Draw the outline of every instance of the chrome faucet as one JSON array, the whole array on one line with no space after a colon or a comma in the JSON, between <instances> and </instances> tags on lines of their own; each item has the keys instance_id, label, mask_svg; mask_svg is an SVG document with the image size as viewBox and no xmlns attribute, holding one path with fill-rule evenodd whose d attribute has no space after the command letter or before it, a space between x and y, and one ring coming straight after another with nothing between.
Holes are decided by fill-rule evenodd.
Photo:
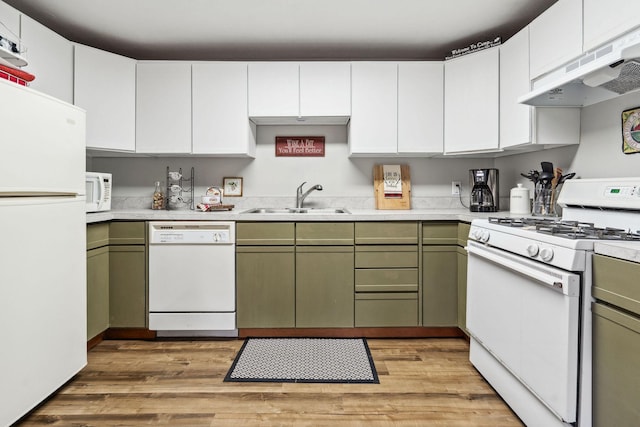
<instances>
[{"instance_id":1,"label":"chrome faucet","mask_svg":"<svg viewBox=\"0 0 640 427\"><path fill-rule=\"evenodd\" d=\"M305 183L307 182L303 182L297 189L296 200L296 208L302 208L304 199L313 191L315 190L322 191L323 187L320 185L315 185L305 192L304 191L304 194L302 189Z\"/></svg>"}]
</instances>

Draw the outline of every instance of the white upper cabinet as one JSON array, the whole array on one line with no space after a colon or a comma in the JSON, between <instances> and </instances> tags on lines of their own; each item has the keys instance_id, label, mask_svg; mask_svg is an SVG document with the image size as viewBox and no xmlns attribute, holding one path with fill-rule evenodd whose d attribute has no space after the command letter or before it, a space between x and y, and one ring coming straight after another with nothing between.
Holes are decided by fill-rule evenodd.
<instances>
[{"instance_id":1,"label":"white upper cabinet","mask_svg":"<svg viewBox=\"0 0 640 427\"><path fill-rule=\"evenodd\" d=\"M445 73L444 132L445 154L476 152L497 151L499 146L499 51L497 47L445 61L444 65Z\"/></svg>"},{"instance_id":2,"label":"white upper cabinet","mask_svg":"<svg viewBox=\"0 0 640 427\"><path fill-rule=\"evenodd\" d=\"M584 14L584 50L589 51L639 26L640 26L640 16L637 12L637 5L627 0L583 0Z\"/></svg>"},{"instance_id":3,"label":"white upper cabinet","mask_svg":"<svg viewBox=\"0 0 640 427\"><path fill-rule=\"evenodd\" d=\"M23 45L27 50L25 57L29 64L22 69L36 76L34 80L28 85L34 89L73 104L73 44L53 31L25 15L21 15L21 37Z\"/></svg>"},{"instance_id":4,"label":"white upper cabinet","mask_svg":"<svg viewBox=\"0 0 640 427\"><path fill-rule=\"evenodd\" d=\"M299 64L300 116L305 117L347 117L351 115L351 64L347 62L304 62Z\"/></svg>"},{"instance_id":5,"label":"white upper cabinet","mask_svg":"<svg viewBox=\"0 0 640 427\"><path fill-rule=\"evenodd\" d=\"M136 110L136 152L154 154L182 154L191 153L191 63L187 62L159 61L141 61L137 63Z\"/></svg>"},{"instance_id":6,"label":"white upper cabinet","mask_svg":"<svg viewBox=\"0 0 640 427\"><path fill-rule=\"evenodd\" d=\"M311 124L324 124L345 123L351 111L351 101L350 62L257 62L249 64L248 90L249 104L249 115L255 122L267 124L276 123L297 123L294 118L303 118ZM327 118L346 118L342 120L320 120L312 118Z\"/></svg>"},{"instance_id":7,"label":"white upper cabinet","mask_svg":"<svg viewBox=\"0 0 640 427\"><path fill-rule=\"evenodd\" d=\"M87 148L121 151L135 151L136 79L136 60L86 46L76 44L74 48L75 65L74 70L74 104L86 110L87 114Z\"/></svg>"},{"instance_id":8,"label":"white upper cabinet","mask_svg":"<svg viewBox=\"0 0 640 427\"><path fill-rule=\"evenodd\" d=\"M583 51L583 39L582 0L559 0L537 18L530 23L530 77L534 79L556 68L581 55Z\"/></svg>"},{"instance_id":9,"label":"white upper cabinet","mask_svg":"<svg viewBox=\"0 0 640 427\"><path fill-rule=\"evenodd\" d=\"M397 153L397 140L398 130L397 125L398 103L398 67L396 62L352 62L352 112L349 124L349 147L350 155L368 155L391 154Z\"/></svg>"},{"instance_id":10,"label":"white upper cabinet","mask_svg":"<svg viewBox=\"0 0 640 427\"><path fill-rule=\"evenodd\" d=\"M398 67L398 123L397 150L398 154L442 154L443 150L444 67L442 62L399 62Z\"/></svg>"},{"instance_id":11,"label":"white upper cabinet","mask_svg":"<svg viewBox=\"0 0 640 427\"><path fill-rule=\"evenodd\" d=\"M193 109L193 135L192 150L193 154L220 156L244 156L255 157L256 143L256 126L249 121L247 113L247 63L235 62L197 62L192 65Z\"/></svg>"},{"instance_id":12,"label":"white upper cabinet","mask_svg":"<svg viewBox=\"0 0 640 427\"><path fill-rule=\"evenodd\" d=\"M256 62L248 65L248 79L249 117L299 117L299 64L295 62Z\"/></svg>"},{"instance_id":13,"label":"white upper cabinet","mask_svg":"<svg viewBox=\"0 0 640 427\"><path fill-rule=\"evenodd\" d=\"M499 47L500 55L500 145L501 149L530 142L531 116L531 107L517 102L518 97L530 91L529 40L529 26L519 32Z\"/></svg>"},{"instance_id":14,"label":"white upper cabinet","mask_svg":"<svg viewBox=\"0 0 640 427\"><path fill-rule=\"evenodd\" d=\"M541 145L566 145L579 143L580 125L580 108L541 108L537 109L517 102L518 98L530 90L529 65L529 28L526 27L500 46L500 148L525 150L528 148L532 149Z\"/></svg>"},{"instance_id":15,"label":"white upper cabinet","mask_svg":"<svg viewBox=\"0 0 640 427\"><path fill-rule=\"evenodd\" d=\"M0 0L0 37L8 39L16 43L20 43L20 12ZM18 65L17 63L12 61L16 56L23 56L19 53L16 54L0 46L0 58L9 58L11 63Z\"/></svg>"}]
</instances>

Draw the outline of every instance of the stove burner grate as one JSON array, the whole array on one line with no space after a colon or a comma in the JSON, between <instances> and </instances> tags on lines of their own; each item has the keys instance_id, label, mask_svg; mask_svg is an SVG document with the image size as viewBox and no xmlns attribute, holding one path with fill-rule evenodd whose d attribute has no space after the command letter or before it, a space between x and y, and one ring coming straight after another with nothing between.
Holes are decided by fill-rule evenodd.
<instances>
[{"instance_id":1,"label":"stove burner grate","mask_svg":"<svg viewBox=\"0 0 640 427\"><path fill-rule=\"evenodd\" d=\"M640 232L635 233L621 229L608 227L604 228L595 227L594 223L575 221L569 221L545 218L508 218L490 217L488 222L505 226L525 228L527 227L536 232L557 236L562 238L575 239L606 240L635 241L640 241Z\"/></svg>"}]
</instances>

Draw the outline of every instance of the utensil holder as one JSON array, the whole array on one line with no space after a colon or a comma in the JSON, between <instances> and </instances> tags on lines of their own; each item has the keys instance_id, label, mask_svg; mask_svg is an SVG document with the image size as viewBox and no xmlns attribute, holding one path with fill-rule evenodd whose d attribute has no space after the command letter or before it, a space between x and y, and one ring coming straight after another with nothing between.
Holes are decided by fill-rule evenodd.
<instances>
[{"instance_id":1,"label":"utensil holder","mask_svg":"<svg viewBox=\"0 0 640 427\"><path fill-rule=\"evenodd\" d=\"M535 216L557 216L555 203L554 190L551 188L544 187L536 188L533 206L533 210L532 214Z\"/></svg>"}]
</instances>

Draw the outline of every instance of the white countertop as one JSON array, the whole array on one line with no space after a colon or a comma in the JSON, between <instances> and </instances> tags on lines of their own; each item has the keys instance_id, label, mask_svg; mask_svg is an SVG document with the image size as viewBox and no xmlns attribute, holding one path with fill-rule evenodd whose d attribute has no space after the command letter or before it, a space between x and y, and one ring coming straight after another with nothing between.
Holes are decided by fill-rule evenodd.
<instances>
[{"instance_id":1,"label":"white countertop","mask_svg":"<svg viewBox=\"0 0 640 427\"><path fill-rule=\"evenodd\" d=\"M305 214L243 213L247 209L229 211L205 212L186 210L171 210L127 209L87 214L87 223L91 223L114 220L196 220L209 221L213 220L230 221L295 221L299 222L308 221L455 221L471 222L474 218L487 218L493 216L503 216L508 215L508 211L495 213L478 213L470 212L466 209L421 209L401 210L349 209L350 214Z\"/></svg>"},{"instance_id":2,"label":"white countertop","mask_svg":"<svg viewBox=\"0 0 640 427\"><path fill-rule=\"evenodd\" d=\"M594 252L598 254L609 256L633 262L640 263L640 242L636 241L603 241L601 242L594 242Z\"/></svg>"}]
</instances>

